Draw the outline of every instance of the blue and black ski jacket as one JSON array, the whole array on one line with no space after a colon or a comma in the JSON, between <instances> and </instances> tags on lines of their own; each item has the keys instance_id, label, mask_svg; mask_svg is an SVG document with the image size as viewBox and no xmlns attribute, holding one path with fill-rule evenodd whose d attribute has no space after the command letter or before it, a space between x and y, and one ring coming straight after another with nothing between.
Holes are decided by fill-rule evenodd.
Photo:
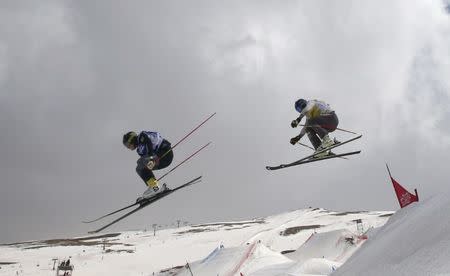
<instances>
[{"instance_id":1,"label":"blue and black ski jacket","mask_svg":"<svg viewBox=\"0 0 450 276\"><path fill-rule=\"evenodd\" d=\"M171 146L170 142L163 138L162 137L159 132L143 131L138 135L138 145L136 151L141 156L152 156L156 155L156 156L160 157L169 150L170 150Z\"/></svg>"}]
</instances>

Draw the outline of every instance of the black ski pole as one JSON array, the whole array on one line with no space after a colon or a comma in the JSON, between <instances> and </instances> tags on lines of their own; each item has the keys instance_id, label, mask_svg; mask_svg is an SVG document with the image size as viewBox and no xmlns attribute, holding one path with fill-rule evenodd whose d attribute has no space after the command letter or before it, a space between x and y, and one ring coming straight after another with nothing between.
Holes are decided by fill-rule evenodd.
<instances>
[{"instance_id":1,"label":"black ski pole","mask_svg":"<svg viewBox=\"0 0 450 276\"><path fill-rule=\"evenodd\" d=\"M328 126L326 125L307 125L301 124L298 126L314 127L320 127L325 128ZM336 130L337 130L353 134L358 135L358 133L348 130L340 128L336 128Z\"/></svg>"}]
</instances>

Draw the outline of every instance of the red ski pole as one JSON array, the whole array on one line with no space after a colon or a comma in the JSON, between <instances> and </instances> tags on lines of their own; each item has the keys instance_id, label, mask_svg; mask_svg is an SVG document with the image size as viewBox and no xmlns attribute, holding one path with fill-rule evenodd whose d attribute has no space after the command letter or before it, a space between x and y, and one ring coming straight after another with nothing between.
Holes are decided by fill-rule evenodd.
<instances>
[{"instance_id":1,"label":"red ski pole","mask_svg":"<svg viewBox=\"0 0 450 276\"><path fill-rule=\"evenodd\" d=\"M196 127L190 132L186 135L179 141L166 152L160 157L158 158L161 159L165 156L171 151L178 145L194 132L210 119L217 113L215 112L211 115Z\"/></svg>"},{"instance_id":2,"label":"red ski pole","mask_svg":"<svg viewBox=\"0 0 450 276\"><path fill-rule=\"evenodd\" d=\"M210 142L207 143L207 144L202 147L185 159L180 163L166 173L164 175L157 179L157 181L159 181L169 174L177 168L187 161L199 152L205 148L212 143Z\"/></svg>"}]
</instances>

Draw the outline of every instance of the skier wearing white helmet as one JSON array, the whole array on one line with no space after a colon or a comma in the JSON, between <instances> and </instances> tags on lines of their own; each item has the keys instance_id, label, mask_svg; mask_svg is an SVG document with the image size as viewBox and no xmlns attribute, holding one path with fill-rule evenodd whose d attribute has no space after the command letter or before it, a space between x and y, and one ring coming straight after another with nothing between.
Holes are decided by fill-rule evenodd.
<instances>
[{"instance_id":1,"label":"skier wearing white helmet","mask_svg":"<svg viewBox=\"0 0 450 276\"><path fill-rule=\"evenodd\" d=\"M306 117L306 122L299 135L291 138L290 143L294 145L306 134L307 134L310 141L316 151L320 151L328 147L332 146L335 142L327 135L337 129L339 121L335 111L325 102L317 100L310 100L300 99L295 102L295 110L300 113L299 117L291 122L291 127L296 128L304 117ZM328 154L325 151L323 155Z\"/></svg>"}]
</instances>

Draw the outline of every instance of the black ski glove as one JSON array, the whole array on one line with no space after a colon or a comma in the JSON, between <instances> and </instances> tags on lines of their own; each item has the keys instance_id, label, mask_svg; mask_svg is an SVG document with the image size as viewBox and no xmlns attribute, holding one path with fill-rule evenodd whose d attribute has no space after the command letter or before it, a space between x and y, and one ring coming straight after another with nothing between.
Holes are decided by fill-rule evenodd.
<instances>
[{"instance_id":1,"label":"black ski glove","mask_svg":"<svg viewBox=\"0 0 450 276\"><path fill-rule=\"evenodd\" d=\"M297 119L296 119L291 122L291 126L292 128L296 128L297 127L299 123Z\"/></svg>"},{"instance_id":2,"label":"black ski glove","mask_svg":"<svg viewBox=\"0 0 450 276\"><path fill-rule=\"evenodd\" d=\"M294 145L302 138L300 136L296 136L292 138L291 137L290 142L293 146Z\"/></svg>"}]
</instances>

